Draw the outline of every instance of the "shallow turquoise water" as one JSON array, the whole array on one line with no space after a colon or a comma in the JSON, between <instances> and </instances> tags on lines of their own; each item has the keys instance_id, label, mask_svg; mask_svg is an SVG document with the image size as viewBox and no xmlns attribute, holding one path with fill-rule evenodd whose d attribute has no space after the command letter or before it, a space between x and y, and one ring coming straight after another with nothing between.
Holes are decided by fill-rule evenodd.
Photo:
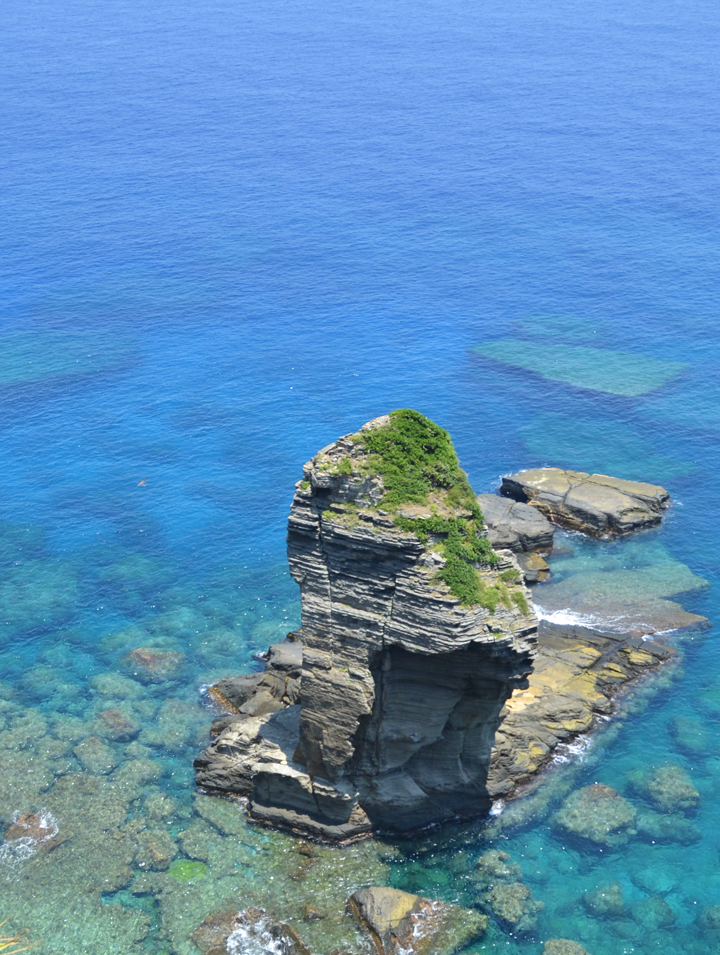
<instances>
[{"instance_id":1,"label":"shallow turquoise water","mask_svg":"<svg viewBox=\"0 0 720 955\"><path fill-rule=\"evenodd\" d=\"M379 840L342 850L315 848L248 825L234 807L196 796L191 766L212 716L202 689L218 677L255 667L252 656L299 623L299 598L284 559L285 520L301 464L326 443L393 407L416 407L449 429L476 490L494 490L501 474L526 466L553 464L663 482L676 501L660 534L618 545L575 543L575 558L557 558L557 579L585 570L681 562L714 586L682 597L684 607L716 620L720 334L717 321L717 7L705 2L577 5L357 4L339 10L322 4L134 5L10 1L0 13L0 86L4 118L0 323L0 627L0 820L43 807L56 818L62 845L21 859L0 850L0 914L51 953L195 953L190 934L210 910L261 903L294 922L319 954L339 945L363 952L343 902L360 883L385 882L472 905L474 861L490 844L510 852L543 908L536 931L517 939L496 925L477 951L539 953L542 940L558 935L582 942L592 955L626 952L715 952L719 938L696 919L703 906L719 904L718 646L712 630L682 644L683 665L648 686L584 753L557 767L533 804L508 806L492 825L451 826L410 842ZM701 809L675 843L633 842L602 854L563 843L549 820L568 789L599 780L641 805L627 774L666 761L684 766L702 796ZM632 398L556 379L480 357L472 346L508 339L605 349L687 366L657 389ZM141 646L179 655L167 680L144 683L127 654ZM605 920L590 914L580 897L611 881L622 886L628 914ZM638 903L660 894L676 920L657 927ZM190 882L173 877L170 858L204 863ZM101 712L119 709L130 725L123 741ZM303 922L306 902L324 911L326 920Z\"/></svg>"}]
</instances>

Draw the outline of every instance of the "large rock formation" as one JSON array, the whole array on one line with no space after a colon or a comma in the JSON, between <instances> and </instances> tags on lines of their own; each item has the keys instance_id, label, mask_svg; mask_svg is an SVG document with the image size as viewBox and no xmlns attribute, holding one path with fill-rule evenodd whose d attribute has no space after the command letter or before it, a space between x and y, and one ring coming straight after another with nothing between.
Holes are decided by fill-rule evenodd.
<instances>
[{"instance_id":1,"label":"large rock formation","mask_svg":"<svg viewBox=\"0 0 720 955\"><path fill-rule=\"evenodd\" d=\"M660 486L610 477L605 475L552 468L542 468L519 472L503 478L499 494L535 507L556 524L596 536L624 534L660 523L663 509L669 505L669 493Z\"/></svg>"},{"instance_id":2,"label":"large rock formation","mask_svg":"<svg viewBox=\"0 0 720 955\"><path fill-rule=\"evenodd\" d=\"M460 815L478 814L491 805L487 784L491 753L503 706L516 688L525 686L535 652L537 623L512 554L496 555L482 533L482 516L446 433L414 411L380 417L321 451L304 468L304 479L297 484L288 525L290 571L302 588L302 655L301 703L270 714L249 715L229 728L196 762L198 783L207 788L249 794L249 810L257 819L341 840L378 828L404 830Z\"/></svg>"}]
</instances>

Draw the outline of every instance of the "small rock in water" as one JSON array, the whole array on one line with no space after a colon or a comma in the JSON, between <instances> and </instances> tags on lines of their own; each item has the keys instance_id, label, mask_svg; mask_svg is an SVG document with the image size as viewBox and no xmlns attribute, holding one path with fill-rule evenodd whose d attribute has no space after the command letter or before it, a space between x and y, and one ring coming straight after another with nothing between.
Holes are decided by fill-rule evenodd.
<instances>
[{"instance_id":1,"label":"small rock in water","mask_svg":"<svg viewBox=\"0 0 720 955\"><path fill-rule=\"evenodd\" d=\"M664 843L688 845L701 841L702 834L699 828L690 820L680 813L668 814L661 814L648 810L639 813L636 825L639 836L645 840L654 843Z\"/></svg>"},{"instance_id":2,"label":"small rock in water","mask_svg":"<svg viewBox=\"0 0 720 955\"><path fill-rule=\"evenodd\" d=\"M134 721L119 709L112 708L101 711L98 715L100 721L103 728L103 734L108 738L114 741L121 742L127 742L135 738L139 733L141 728L139 724Z\"/></svg>"},{"instance_id":3,"label":"small rock in water","mask_svg":"<svg viewBox=\"0 0 720 955\"><path fill-rule=\"evenodd\" d=\"M57 838L59 830L54 817L45 812L19 814L5 831L3 837L6 842L12 842L18 840L29 840L38 845L43 845L47 848L51 848L50 843L59 844Z\"/></svg>"},{"instance_id":4,"label":"small rock in water","mask_svg":"<svg viewBox=\"0 0 720 955\"><path fill-rule=\"evenodd\" d=\"M713 904L715 905L706 906L702 908L698 916L698 924L704 929L720 937L720 904Z\"/></svg>"},{"instance_id":5,"label":"small rock in water","mask_svg":"<svg viewBox=\"0 0 720 955\"><path fill-rule=\"evenodd\" d=\"M184 653L168 651L145 647L140 647L131 651L127 656L127 661L133 670L133 676L145 684L167 681L176 677L185 662L186 658Z\"/></svg>"},{"instance_id":6,"label":"small rock in water","mask_svg":"<svg viewBox=\"0 0 720 955\"><path fill-rule=\"evenodd\" d=\"M636 835L636 812L632 805L623 797L610 787L600 784L593 784L574 792L567 798L553 820L555 827L567 833L599 845L616 846L625 844L631 836Z\"/></svg>"},{"instance_id":7,"label":"small rock in water","mask_svg":"<svg viewBox=\"0 0 720 955\"><path fill-rule=\"evenodd\" d=\"M525 933L534 931L537 927L537 919L544 907L544 903L536 901L533 897L530 889L522 883L497 884L492 890L488 899L489 908L499 921L512 933Z\"/></svg>"},{"instance_id":8,"label":"small rock in water","mask_svg":"<svg viewBox=\"0 0 720 955\"><path fill-rule=\"evenodd\" d=\"M117 765L118 761L110 747L97 736L93 735L88 737L82 741L74 748L73 752L85 770L95 775L106 775Z\"/></svg>"},{"instance_id":9,"label":"small rock in water","mask_svg":"<svg viewBox=\"0 0 720 955\"><path fill-rule=\"evenodd\" d=\"M476 873L473 878L475 883L478 887L491 887L501 882L516 882L522 879L522 871L518 863L513 862L510 855L504 851L492 849L483 853L478 860L476 867Z\"/></svg>"},{"instance_id":10,"label":"small rock in water","mask_svg":"<svg viewBox=\"0 0 720 955\"><path fill-rule=\"evenodd\" d=\"M136 864L142 869L164 870L168 868L172 860L177 855L177 847L168 833L163 830L148 829L141 832L137 835L137 851L135 857Z\"/></svg>"},{"instance_id":11,"label":"small rock in water","mask_svg":"<svg viewBox=\"0 0 720 955\"><path fill-rule=\"evenodd\" d=\"M700 794L693 785L687 772L680 766L673 764L666 764L655 769L648 773L632 773L630 779L631 783L636 792L648 800L657 811L669 813L680 812L693 815L698 809L700 804Z\"/></svg>"},{"instance_id":12,"label":"small rock in water","mask_svg":"<svg viewBox=\"0 0 720 955\"><path fill-rule=\"evenodd\" d=\"M660 928L666 928L674 924L676 920L675 914L665 900L658 896L653 896L635 902L632 906L633 918L645 929L652 932Z\"/></svg>"},{"instance_id":13,"label":"small rock in water","mask_svg":"<svg viewBox=\"0 0 720 955\"><path fill-rule=\"evenodd\" d=\"M590 955L584 947L578 943L567 939L553 939L546 942L544 946L542 955Z\"/></svg>"},{"instance_id":14,"label":"small rock in water","mask_svg":"<svg viewBox=\"0 0 720 955\"><path fill-rule=\"evenodd\" d=\"M327 916L312 905L308 904L304 906L303 913L303 917L305 921L323 920Z\"/></svg>"},{"instance_id":15,"label":"small rock in water","mask_svg":"<svg viewBox=\"0 0 720 955\"><path fill-rule=\"evenodd\" d=\"M404 955L407 951L417 955L451 955L485 933L488 922L487 917L477 912L386 887L370 887L354 893L348 900L348 906L361 925L371 936L379 955Z\"/></svg>"},{"instance_id":16,"label":"small rock in water","mask_svg":"<svg viewBox=\"0 0 720 955\"><path fill-rule=\"evenodd\" d=\"M596 917L619 917L625 914L625 907L621 885L617 883L612 883L608 885L600 886L583 896L583 904L590 914Z\"/></svg>"},{"instance_id":17,"label":"small rock in water","mask_svg":"<svg viewBox=\"0 0 720 955\"><path fill-rule=\"evenodd\" d=\"M699 719L681 716L674 719L670 727L671 733L679 749L691 755L698 755L708 751L710 744L709 736L706 725Z\"/></svg>"}]
</instances>

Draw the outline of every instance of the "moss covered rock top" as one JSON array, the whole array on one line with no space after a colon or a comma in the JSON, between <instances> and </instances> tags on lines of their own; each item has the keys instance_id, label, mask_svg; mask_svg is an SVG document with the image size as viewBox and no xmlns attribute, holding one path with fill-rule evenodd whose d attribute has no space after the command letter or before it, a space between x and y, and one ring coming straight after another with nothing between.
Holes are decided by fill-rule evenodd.
<instances>
[{"instance_id":1,"label":"moss covered rock top","mask_svg":"<svg viewBox=\"0 0 720 955\"><path fill-rule=\"evenodd\" d=\"M344 437L321 451L305 468L306 479L300 486L326 496L336 515L339 508L373 508L386 515L400 531L414 534L424 544L439 551L446 562L438 575L465 605L496 603L502 595L487 591L477 570L480 565L493 566L499 561L484 533L483 517L474 492L459 462L449 433L416 410L401 409L371 421L356 433Z\"/></svg>"}]
</instances>

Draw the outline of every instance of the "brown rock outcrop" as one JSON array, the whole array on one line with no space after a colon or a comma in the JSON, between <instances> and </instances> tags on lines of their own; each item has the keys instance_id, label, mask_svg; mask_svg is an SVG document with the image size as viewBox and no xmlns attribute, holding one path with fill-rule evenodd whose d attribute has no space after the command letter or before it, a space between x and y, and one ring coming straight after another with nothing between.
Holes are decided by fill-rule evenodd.
<instances>
[{"instance_id":1,"label":"brown rock outcrop","mask_svg":"<svg viewBox=\"0 0 720 955\"><path fill-rule=\"evenodd\" d=\"M348 900L348 907L369 934L378 955L405 955L409 952L419 955L450 955L484 934L488 923L487 917L477 912L387 887L370 887L354 893Z\"/></svg>"},{"instance_id":2,"label":"brown rock outcrop","mask_svg":"<svg viewBox=\"0 0 720 955\"><path fill-rule=\"evenodd\" d=\"M619 535L660 524L663 509L668 506L670 498L668 492L660 486L615 478L605 475L553 468L542 468L519 472L503 478L499 494L514 500L529 504L542 512L553 523L596 536Z\"/></svg>"}]
</instances>

